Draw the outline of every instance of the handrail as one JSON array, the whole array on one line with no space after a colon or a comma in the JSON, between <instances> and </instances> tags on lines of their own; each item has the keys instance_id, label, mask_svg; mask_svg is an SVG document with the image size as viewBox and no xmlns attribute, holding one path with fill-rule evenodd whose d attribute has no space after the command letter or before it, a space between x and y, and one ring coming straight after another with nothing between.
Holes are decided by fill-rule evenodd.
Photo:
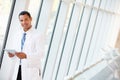
<instances>
[{"instance_id":1,"label":"handrail","mask_svg":"<svg viewBox=\"0 0 120 80\"><path fill-rule=\"evenodd\" d=\"M98 61L94 64L93 64L90 66L81 71L78 72L71 76L67 76L65 80L72 80L81 74L89 70L90 69L103 61L105 60L103 59L102 59Z\"/></svg>"}]
</instances>

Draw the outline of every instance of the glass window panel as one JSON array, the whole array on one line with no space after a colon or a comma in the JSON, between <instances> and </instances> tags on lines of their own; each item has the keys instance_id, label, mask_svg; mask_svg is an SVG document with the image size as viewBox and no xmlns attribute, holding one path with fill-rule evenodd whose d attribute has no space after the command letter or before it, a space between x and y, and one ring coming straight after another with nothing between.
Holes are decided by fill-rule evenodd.
<instances>
[{"instance_id":1,"label":"glass window panel","mask_svg":"<svg viewBox=\"0 0 120 80\"><path fill-rule=\"evenodd\" d=\"M100 8L105 9L107 0L101 0L101 4Z\"/></svg>"},{"instance_id":2,"label":"glass window panel","mask_svg":"<svg viewBox=\"0 0 120 80\"><path fill-rule=\"evenodd\" d=\"M106 41L109 27L108 23L109 25L109 19L107 15L109 14L104 13L106 14L102 13L103 16L101 25L102 26L96 25L99 26L99 32L98 30L99 34L99 35L96 36L97 40L94 51L93 55L94 53L92 61L94 63L102 58L101 54L103 53L100 52L102 48L103 49L107 46L105 45ZM107 21L107 22L106 23L106 21ZM97 54L96 55L96 53L97 53Z\"/></svg>"},{"instance_id":3,"label":"glass window panel","mask_svg":"<svg viewBox=\"0 0 120 80\"><path fill-rule=\"evenodd\" d=\"M110 11L112 12L116 12L117 8L115 7L118 7L118 3L117 2L116 4L117 0L113 0L115 1L111 0L111 4L109 4L110 6Z\"/></svg>"},{"instance_id":4,"label":"glass window panel","mask_svg":"<svg viewBox=\"0 0 120 80\"><path fill-rule=\"evenodd\" d=\"M50 41L50 37L52 36L50 36L52 32L54 26L57 13L57 12L59 5L60 1L58 0L43 0L43 4L42 6L41 13L37 15L39 15L38 28L36 28L40 30L38 31L45 32L46 32L47 36L47 40Z\"/></svg>"},{"instance_id":5,"label":"glass window panel","mask_svg":"<svg viewBox=\"0 0 120 80\"><path fill-rule=\"evenodd\" d=\"M26 9L30 12L33 20L32 21L34 27L35 27L37 18L38 17L38 13L41 5L41 1L43 0L29 0L27 4L29 5L25 5L29 7ZM34 6L34 7L33 8L33 6Z\"/></svg>"},{"instance_id":6,"label":"glass window panel","mask_svg":"<svg viewBox=\"0 0 120 80\"><path fill-rule=\"evenodd\" d=\"M101 0L95 0L94 5L96 7L98 7Z\"/></svg>"},{"instance_id":7,"label":"glass window panel","mask_svg":"<svg viewBox=\"0 0 120 80\"><path fill-rule=\"evenodd\" d=\"M76 2L86 3L85 2L87 1L85 0L76 0Z\"/></svg>"},{"instance_id":8,"label":"glass window panel","mask_svg":"<svg viewBox=\"0 0 120 80\"><path fill-rule=\"evenodd\" d=\"M107 1L107 0L106 1L106 5L105 10L106 10L110 11L112 6L113 9L114 7L112 4L112 0ZM115 2L114 0L113 4Z\"/></svg>"},{"instance_id":9,"label":"glass window panel","mask_svg":"<svg viewBox=\"0 0 120 80\"><path fill-rule=\"evenodd\" d=\"M115 3L117 3L116 8L117 12L120 13L120 4L119 6L120 0L119 0ZM113 0L113 1L114 1L115 0Z\"/></svg>"},{"instance_id":10,"label":"glass window panel","mask_svg":"<svg viewBox=\"0 0 120 80\"><path fill-rule=\"evenodd\" d=\"M87 0L86 3L86 4L91 6L91 4L92 6L95 0Z\"/></svg>"}]
</instances>

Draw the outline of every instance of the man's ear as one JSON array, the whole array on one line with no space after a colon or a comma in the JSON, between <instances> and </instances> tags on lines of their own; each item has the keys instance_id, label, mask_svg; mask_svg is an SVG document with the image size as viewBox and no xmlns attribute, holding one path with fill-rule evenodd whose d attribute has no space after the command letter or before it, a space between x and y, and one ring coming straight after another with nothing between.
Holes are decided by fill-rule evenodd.
<instances>
[{"instance_id":1,"label":"man's ear","mask_svg":"<svg viewBox=\"0 0 120 80\"><path fill-rule=\"evenodd\" d=\"M31 20L32 22L32 17L30 18Z\"/></svg>"}]
</instances>

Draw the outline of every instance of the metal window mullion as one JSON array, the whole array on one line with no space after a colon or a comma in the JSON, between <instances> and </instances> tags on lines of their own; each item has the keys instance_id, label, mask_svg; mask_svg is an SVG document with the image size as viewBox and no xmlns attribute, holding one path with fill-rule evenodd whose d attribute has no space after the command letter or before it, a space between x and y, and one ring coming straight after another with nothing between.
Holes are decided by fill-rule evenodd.
<instances>
[{"instance_id":1,"label":"metal window mullion","mask_svg":"<svg viewBox=\"0 0 120 80\"><path fill-rule=\"evenodd\" d=\"M40 18L42 9L43 4L43 0L41 0L39 9L36 21L35 28L37 29Z\"/></svg>"}]
</instances>

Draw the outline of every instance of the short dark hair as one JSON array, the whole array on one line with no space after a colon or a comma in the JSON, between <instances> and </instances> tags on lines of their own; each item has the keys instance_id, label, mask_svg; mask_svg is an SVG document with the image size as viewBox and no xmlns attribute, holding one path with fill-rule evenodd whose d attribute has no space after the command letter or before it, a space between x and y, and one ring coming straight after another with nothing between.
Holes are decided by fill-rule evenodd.
<instances>
[{"instance_id":1,"label":"short dark hair","mask_svg":"<svg viewBox=\"0 0 120 80\"><path fill-rule=\"evenodd\" d=\"M24 15L27 14L31 19L31 14L27 11L22 11L19 13L19 17L20 15Z\"/></svg>"}]
</instances>

